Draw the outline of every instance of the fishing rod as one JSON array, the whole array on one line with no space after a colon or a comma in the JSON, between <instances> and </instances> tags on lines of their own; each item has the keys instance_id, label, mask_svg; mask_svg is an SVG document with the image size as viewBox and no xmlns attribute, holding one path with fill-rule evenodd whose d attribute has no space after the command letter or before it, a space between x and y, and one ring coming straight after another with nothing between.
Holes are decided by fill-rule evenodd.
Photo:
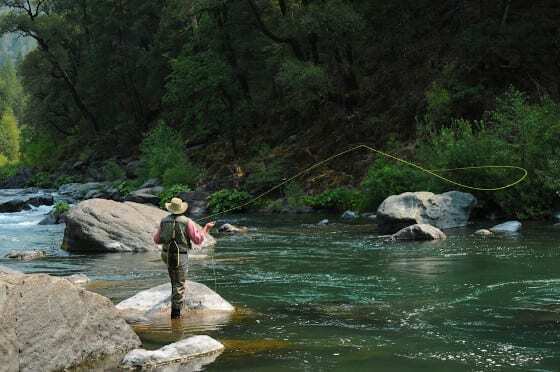
<instances>
[{"instance_id":1,"label":"fishing rod","mask_svg":"<svg viewBox=\"0 0 560 372\"><path fill-rule=\"evenodd\" d=\"M323 165L352 152L363 149L394 160L406 165L414 168L433 177L435 177L447 183L469 190L486 192L503 190L511 188L523 182L528 176L528 171L524 168L518 166L508 165L491 165L475 166L441 169L428 169L420 165L374 148L367 145L361 144L347 150L337 153L308 167L266 191L247 201L221 212L214 213L202 218L195 220L199 223L243 208L252 204L296 179ZM508 184L496 187L488 188L464 184L443 176L437 173L449 172L463 170L480 170L482 169L502 169L517 170L522 172L521 177Z\"/></svg>"}]
</instances>

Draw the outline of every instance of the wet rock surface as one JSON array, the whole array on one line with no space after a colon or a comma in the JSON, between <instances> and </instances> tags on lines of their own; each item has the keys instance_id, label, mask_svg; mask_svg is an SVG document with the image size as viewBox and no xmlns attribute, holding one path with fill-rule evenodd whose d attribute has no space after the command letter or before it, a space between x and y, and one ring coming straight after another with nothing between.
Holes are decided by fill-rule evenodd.
<instances>
[{"instance_id":1,"label":"wet rock surface","mask_svg":"<svg viewBox=\"0 0 560 372\"><path fill-rule=\"evenodd\" d=\"M0 198L0 213L12 213L44 205L54 205L54 196L47 191L30 188L32 189L23 189L3 190L2 196Z\"/></svg>"},{"instance_id":2,"label":"wet rock surface","mask_svg":"<svg viewBox=\"0 0 560 372\"><path fill-rule=\"evenodd\" d=\"M19 260L24 261L28 261L37 259L42 258L47 256L47 253L45 251L37 250L15 251L11 251L5 255L5 258Z\"/></svg>"},{"instance_id":3,"label":"wet rock surface","mask_svg":"<svg viewBox=\"0 0 560 372\"><path fill-rule=\"evenodd\" d=\"M248 228L244 226L237 226L230 224L224 224L219 227L218 231L221 233L230 234L244 234L248 232Z\"/></svg>"}]
</instances>

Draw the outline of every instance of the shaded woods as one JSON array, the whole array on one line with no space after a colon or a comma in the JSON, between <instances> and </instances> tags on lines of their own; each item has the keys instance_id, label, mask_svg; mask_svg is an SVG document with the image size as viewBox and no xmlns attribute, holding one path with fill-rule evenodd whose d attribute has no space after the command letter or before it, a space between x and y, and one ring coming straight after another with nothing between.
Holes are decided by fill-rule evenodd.
<instances>
[{"instance_id":1,"label":"shaded woods","mask_svg":"<svg viewBox=\"0 0 560 372\"><path fill-rule=\"evenodd\" d=\"M24 108L12 109L22 129L22 163L46 173L59 168L65 160L99 161L140 156L142 140L163 121L180 139L178 159L207 170L197 182L201 185L213 181L217 188L239 186L250 192L265 188L305 165L352 144L364 142L437 167L508 163L531 168L531 182L513 193L482 197L489 207L522 217L543 217L558 199L560 96L560 4L551 0L530 1L507 0L487 2L464 0L430 1L258 0L93 0L3 0L2 32L32 38L37 46L17 65L25 96ZM321 181L301 184L304 190L322 191L336 187L358 187L361 197L348 203L363 209L372 209L389 193L424 188L438 191L447 187L378 160L370 167L371 158L363 154L324 170ZM500 182L512 175L458 174L457 178L479 184ZM231 181L238 173L241 179L238 183Z\"/></svg>"}]
</instances>

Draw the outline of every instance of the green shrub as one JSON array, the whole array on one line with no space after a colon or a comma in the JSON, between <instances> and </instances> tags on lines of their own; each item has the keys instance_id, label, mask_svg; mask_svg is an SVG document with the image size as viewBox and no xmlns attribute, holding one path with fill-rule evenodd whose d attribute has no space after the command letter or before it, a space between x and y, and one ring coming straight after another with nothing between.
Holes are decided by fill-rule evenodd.
<instances>
[{"instance_id":1,"label":"green shrub","mask_svg":"<svg viewBox=\"0 0 560 372\"><path fill-rule=\"evenodd\" d=\"M326 191L316 196L309 196L304 198L306 204L316 209L323 209L333 211L343 211L352 209L353 210L359 209L361 202L361 197L358 191L345 188L337 188L335 189Z\"/></svg>"},{"instance_id":2,"label":"green shrub","mask_svg":"<svg viewBox=\"0 0 560 372\"><path fill-rule=\"evenodd\" d=\"M432 168L450 168L489 165L516 165L526 168L530 173L526 181L510 189L490 192L474 192L478 198L483 209L499 208L508 215L522 219L529 218L542 218L547 214L554 203L558 201L558 188L560 153L560 106L548 99L534 104L529 103L523 94L511 88L507 93L498 99L496 110L491 113L488 122L471 122L463 120L454 121L450 128L442 128L430 139L423 142L419 147L417 156L423 164ZM445 172L441 174L458 182L473 186L491 188L505 185L514 181L520 175L517 171L495 169ZM457 188L432 178L431 182L438 190Z\"/></svg>"},{"instance_id":3,"label":"green shrub","mask_svg":"<svg viewBox=\"0 0 560 372\"><path fill-rule=\"evenodd\" d=\"M295 208L300 207L305 205L305 193L302 187L296 182L292 181L284 186L283 192L290 207Z\"/></svg>"},{"instance_id":4,"label":"green shrub","mask_svg":"<svg viewBox=\"0 0 560 372\"><path fill-rule=\"evenodd\" d=\"M251 199L251 195L249 193L242 191L228 189L224 189L214 193L210 196L209 201L209 209L214 213L219 213L241 205L247 202ZM241 208L237 209L233 212L241 212L247 210L248 206Z\"/></svg>"},{"instance_id":5,"label":"green shrub","mask_svg":"<svg viewBox=\"0 0 560 372\"><path fill-rule=\"evenodd\" d=\"M141 144L141 149L142 175L144 179L155 178L162 180L165 186L171 186L178 183L194 187L200 178L200 171L189 162L184 152L183 141L179 132L161 122L160 124L151 131Z\"/></svg>"},{"instance_id":6,"label":"green shrub","mask_svg":"<svg viewBox=\"0 0 560 372\"><path fill-rule=\"evenodd\" d=\"M166 203L170 202L171 198L178 197L180 193L191 191L191 190L188 186L184 185L177 184L169 187L166 187L164 191L163 192L159 194L160 200L160 205L163 209L164 208Z\"/></svg>"},{"instance_id":7,"label":"green shrub","mask_svg":"<svg viewBox=\"0 0 560 372\"><path fill-rule=\"evenodd\" d=\"M103 164L102 170L103 176L106 181L114 181L121 180L126 178L126 172L122 167L118 165L116 161L112 160L108 160Z\"/></svg>"},{"instance_id":8,"label":"green shrub","mask_svg":"<svg viewBox=\"0 0 560 372\"><path fill-rule=\"evenodd\" d=\"M20 166L19 164L14 162L10 162L4 155L0 154L0 182L4 182L5 181L16 174Z\"/></svg>"},{"instance_id":9,"label":"green shrub","mask_svg":"<svg viewBox=\"0 0 560 372\"><path fill-rule=\"evenodd\" d=\"M79 178L77 177L67 175L63 175L59 177L54 181L54 185L57 189L58 188L63 185L73 183L79 182Z\"/></svg>"},{"instance_id":10,"label":"green shrub","mask_svg":"<svg viewBox=\"0 0 560 372\"><path fill-rule=\"evenodd\" d=\"M69 211L70 207L68 203L64 201L58 201L54 206L53 211L54 209L54 214L57 218L62 215Z\"/></svg>"},{"instance_id":11,"label":"green shrub","mask_svg":"<svg viewBox=\"0 0 560 372\"><path fill-rule=\"evenodd\" d=\"M20 130L16 119L11 109L7 109L0 117L0 154L4 155L9 161L18 161L20 158Z\"/></svg>"},{"instance_id":12,"label":"green shrub","mask_svg":"<svg viewBox=\"0 0 560 372\"><path fill-rule=\"evenodd\" d=\"M247 164L247 171L248 175L244 185L246 189L253 193L257 193L265 191L279 184L282 180L284 175L285 161L271 154L272 150L269 146L264 145L259 148L258 153L254 156L252 161Z\"/></svg>"},{"instance_id":13,"label":"green shrub","mask_svg":"<svg viewBox=\"0 0 560 372\"><path fill-rule=\"evenodd\" d=\"M118 191L120 195L125 196L138 189L142 184L142 180L127 180L123 181L118 181L113 183L113 184Z\"/></svg>"},{"instance_id":14,"label":"green shrub","mask_svg":"<svg viewBox=\"0 0 560 372\"><path fill-rule=\"evenodd\" d=\"M30 182L30 186L41 188L49 188L54 187L56 186L53 181L51 176L50 173L46 172L36 172L31 178Z\"/></svg>"}]
</instances>

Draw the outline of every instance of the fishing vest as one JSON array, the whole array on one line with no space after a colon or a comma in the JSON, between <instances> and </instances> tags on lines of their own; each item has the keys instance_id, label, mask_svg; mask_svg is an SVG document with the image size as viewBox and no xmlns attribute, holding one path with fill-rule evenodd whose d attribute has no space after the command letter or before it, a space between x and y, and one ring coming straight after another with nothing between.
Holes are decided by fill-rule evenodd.
<instances>
[{"instance_id":1,"label":"fishing vest","mask_svg":"<svg viewBox=\"0 0 560 372\"><path fill-rule=\"evenodd\" d=\"M160 241L163 245L162 248L164 251L186 253L192 249L191 241L185 234L189 221L187 217L180 215L175 215L171 214L163 219L160 224Z\"/></svg>"}]
</instances>

